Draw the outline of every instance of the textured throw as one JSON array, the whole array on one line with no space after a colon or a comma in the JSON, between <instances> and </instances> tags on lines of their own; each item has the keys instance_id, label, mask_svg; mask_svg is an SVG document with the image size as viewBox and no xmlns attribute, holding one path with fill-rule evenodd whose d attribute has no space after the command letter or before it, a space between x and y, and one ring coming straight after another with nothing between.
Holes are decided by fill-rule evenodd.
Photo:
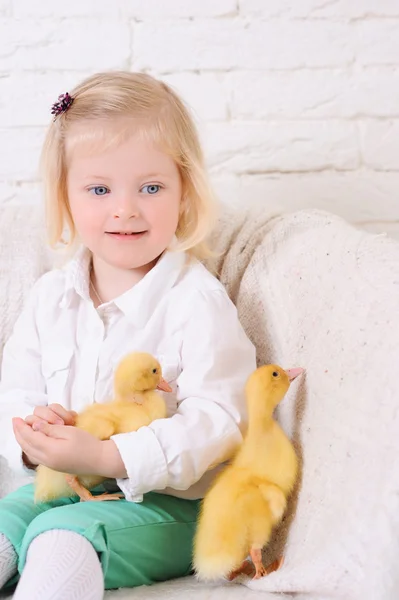
<instances>
[{"instance_id":1,"label":"textured throw","mask_svg":"<svg viewBox=\"0 0 399 600\"><path fill-rule=\"evenodd\" d=\"M267 563L284 550L286 561L282 570L258 581L245 583L268 600L284 597L297 599L396 600L399 596L399 470L397 464L399 453L399 244L383 236L374 236L355 229L337 217L315 211L307 211L281 216L259 212L237 213L228 210L221 218L215 240L220 253L213 264L237 307L242 323L257 348L259 364L274 361L287 368L301 366L306 368L306 377L293 384L277 415L283 427L293 438L302 461L300 484L290 502L288 514L265 553ZM27 292L36 278L51 265L51 256L44 251L42 227L36 209L27 207L4 207L0 215L0 350L9 333ZM252 597L251 592L238 585L204 589L192 577L183 581L157 585L150 589L116 592L115 598L179 597L218 598ZM0 475L0 495L17 484L5 472L3 463Z\"/></svg>"}]
</instances>

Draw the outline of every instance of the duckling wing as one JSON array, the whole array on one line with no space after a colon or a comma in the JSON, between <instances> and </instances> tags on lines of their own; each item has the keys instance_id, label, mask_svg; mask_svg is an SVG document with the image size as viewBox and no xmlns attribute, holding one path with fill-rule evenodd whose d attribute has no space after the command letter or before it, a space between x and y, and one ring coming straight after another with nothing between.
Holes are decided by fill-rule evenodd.
<instances>
[{"instance_id":1,"label":"duckling wing","mask_svg":"<svg viewBox=\"0 0 399 600\"><path fill-rule=\"evenodd\" d=\"M126 433L136 431L141 427L149 425L152 420L145 408L141 405L133 403L128 403L131 405L124 405L118 406L115 414L116 418L116 429L115 433Z\"/></svg>"},{"instance_id":2,"label":"duckling wing","mask_svg":"<svg viewBox=\"0 0 399 600\"><path fill-rule=\"evenodd\" d=\"M101 440L106 440L116 433L116 426L113 408L111 404L94 404L88 407L88 408L78 415L76 425L79 428L91 434Z\"/></svg>"},{"instance_id":3,"label":"duckling wing","mask_svg":"<svg viewBox=\"0 0 399 600\"><path fill-rule=\"evenodd\" d=\"M134 402L116 402L113 407L115 416L117 433L123 433L136 431L141 427L149 425L153 421L160 418L165 418L167 415L166 404L161 395L156 392L148 392L143 395L143 403L141 404Z\"/></svg>"}]
</instances>

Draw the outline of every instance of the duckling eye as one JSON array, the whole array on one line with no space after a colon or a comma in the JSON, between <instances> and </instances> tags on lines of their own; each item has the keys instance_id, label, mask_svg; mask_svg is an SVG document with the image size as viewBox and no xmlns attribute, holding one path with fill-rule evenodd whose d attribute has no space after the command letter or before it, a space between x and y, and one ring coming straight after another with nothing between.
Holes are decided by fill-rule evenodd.
<instances>
[{"instance_id":1,"label":"duckling eye","mask_svg":"<svg viewBox=\"0 0 399 600\"><path fill-rule=\"evenodd\" d=\"M151 371L155 374L158 372L157 368L155 368Z\"/></svg>"},{"instance_id":2,"label":"duckling eye","mask_svg":"<svg viewBox=\"0 0 399 600\"><path fill-rule=\"evenodd\" d=\"M278 372L274 371L272 374L273 377L278 377L279 373L278 375Z\"/></svg>"}]
</instances>

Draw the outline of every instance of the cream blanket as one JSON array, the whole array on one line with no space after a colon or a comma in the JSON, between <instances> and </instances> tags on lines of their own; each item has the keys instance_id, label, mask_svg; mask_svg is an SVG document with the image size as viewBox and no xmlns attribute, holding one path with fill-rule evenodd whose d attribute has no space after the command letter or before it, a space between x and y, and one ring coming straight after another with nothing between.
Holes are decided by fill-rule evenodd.
<instances>
[{"instance_id":1,"label":"cream blanket","mask_svg":"<svg viewBox=\"0 0 399 600\"><path fill-rule=\"evenodd\" d=\"M399 244L382 236L375 236L356 230L336 217L315 211L279 216L252 212L239 214L229 211L223 215L215 239L222 254L215 262L219 274L236 304L244 327L257 347L259 363L275 361L286 367L304 366L308 373L300 384L295 383L278 411L278 419L294 440L303 464L300 486L291 502L289 514L266 552L266 562L284 549L287 560L282 570L256 582L245 582L256 591L265 591L264 598L280 597L282 591L295 598L341 598L347 600L396 600L399 596L399 472L397 464L399 445L399 384L397 378L399 367ZM43 249L41 227L36 209L25 207L5 207L2 211L0 227L0 348L8 335L26 293L36 278L50 266L51 258ZM235 597L237 587L216 591L207 589L202 597ZM0 494L15 485L3 472Z\"/></svg>"}]
</instances>

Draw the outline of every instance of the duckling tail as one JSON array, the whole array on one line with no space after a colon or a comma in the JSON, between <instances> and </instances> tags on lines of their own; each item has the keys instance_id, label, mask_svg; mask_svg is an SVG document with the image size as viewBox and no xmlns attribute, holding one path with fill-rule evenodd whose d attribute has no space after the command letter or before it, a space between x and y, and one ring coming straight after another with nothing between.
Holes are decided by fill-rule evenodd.
<instances>
[{"instance_id":1,"label":"duckling tail","mask_svg":"<svg viewBox=\"0 0 399 600\"><path fill-rule=\"evenodd\" d=\"M61 497L72 497L75 493L70 487L65 478L65 474L60 472L54 471L51 469L40 464L36 469L34 503L43 502L48 502Z\"/></svg>"},{"instance_id":2,"label":"duckling tail","mask_svg":"<svg viewBox=\"0 0 399 600\"><path fill-rule=\"evenodd\" d=\"M208 581L214 581L221 578L225 578L241 564L246 555L246 546L245 523L237 521L232 521L229 519L228 523L219 524L213 523L213 529L208 528L208 523L200 521L195 541L194 558L193 563L198 579Z\"/></svg>"}]
</instances>

